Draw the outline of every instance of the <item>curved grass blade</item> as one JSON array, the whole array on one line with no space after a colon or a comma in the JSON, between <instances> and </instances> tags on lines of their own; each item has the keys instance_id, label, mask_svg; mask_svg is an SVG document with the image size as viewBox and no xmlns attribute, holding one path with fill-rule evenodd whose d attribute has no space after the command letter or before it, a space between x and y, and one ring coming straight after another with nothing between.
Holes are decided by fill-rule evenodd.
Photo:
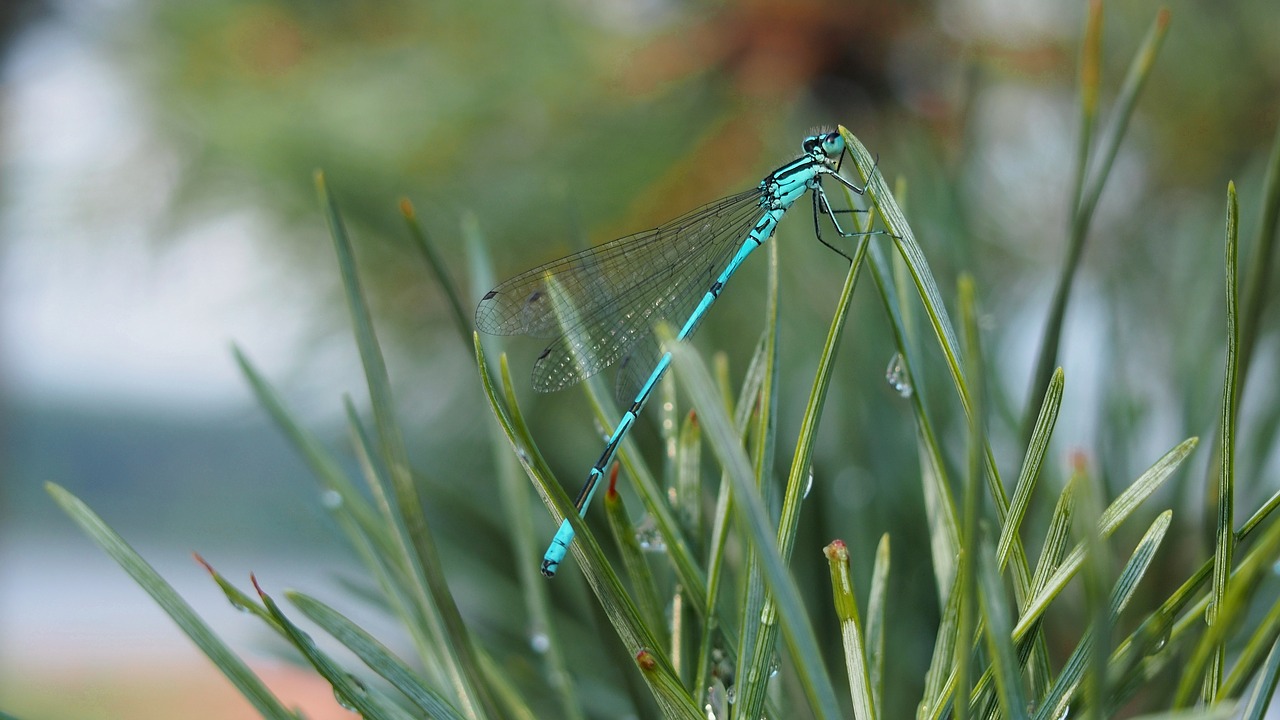
<instances>
[{"instance_id":1,"label":"curved grass blade","mask_svg":"<svg viewBox=\"0 0 1280 720\"><path fill-rule=\"evenodd\" d=\"M1241 720L1263 720L1271 703L1277 684L1280 684L1280 640L1278 640L1272 646L1260 675L1244 706L1240 716Z\"/></svg>"},{"instance_id":2,"label":"curved grass blade","mask_svg":"<svg viewBox=\"0 0 1280 720\"><path fill-rule=\"evenodd\" d=\"M760 618L763 626L781 621L783 632L794 660L797 675L815 713L821 719L839 715L834 689L822 663L821 654L798 589L781 555L749 462L721 400L714 381L694 350L678 342L671 349L678 379L693 400L693 406L698 409L708 441L733 484L733 507L759 557L764 576L775 601Z\"/></svg>"},{"instance_id":3,"label":"curved grass blade","mask_svg":"<svg viewBox=\"0 0 1280 720\"><path fill-rule=\"evenodd\" d=\"M985 631L984 635L991 666L987 671L994 677L1001 717L1011 719L1026 718L1028 705L1022 687L1018 658L1010 638L1012 621L1009 605L992 548L988 541L979 543L977 563L980 607Z\"/></svg>"},{"instance_id":4,"label":"curved grass blade","mask_svg":"<svg viewBox=\"0 0 1280 720\"><path fill-rule=\"evenodd\" d=\"M1260 204L1261 208L1258 230L1253 249L1248 255L1250 259L1240 315L1239 369L1241 393L1246 382L1255 344L1259 334L1260 321L1265 303L1272 294L1270 286L1277 240L1280 235L1276 230L1280 223L1280 124L1276 134L1268 161L1265 181Z\"/></svg>"},{"instance_id":5,"label":"curved grass blade","mask_svg":"<svg viewBox=\"0 0 1280 720\"><path fill-rule=\"evenodd\" d=\"M1028 448L1010 504L1010 511L1001 527L997 550L998 568L1003 569L1008 561L1012 545L1030 502L1058 415L1063 395L1065 379L1062 368L1058 368L1054 373L1046 390L1036 422L1028 443Z\"/></svg>"},{"instance_id":6,"label":"curved grass blade","mask_svg":"<svg viewBox=\"0 0 1280 720\"><path fill-rule=\"evenodd\" d=\"M652 628L664 627L662 604L659 600L657 587L647 560L636 535L636 529L627 512L616 487L618 467L616 462L610 472L609 484L606 489L604 501L609 528L621 555L623 566L631 582L632 595L645 622Z\"/></svg>"},{"instance_id":7,"label":"curved grass blade","mask_svg":"<svg viewBox=\"0 0 1280 720\"><path fill-rule=\"evenodd\" d=\"M925 256L901 209L889 191L881 174L877 172L868 177L864 176L868 194L893 237L902 259L906 262L942 350L957 393L967 417L973 414L971 394L960 360L959 343ZM998 520L1003 524L1008 513L1009 502L990 445L984 446L988 490L994 502ZM1015 594L1020 604L1025 604L1030 582L1030 570L1020 540L1014 537L1011 556ZM839 130L860 172L874 166L875 161L860 142L841 125ZM1038 642L1037 655L1046 654Z\"/></svg>"},{"instance_id":8,"label":"curved grass blade","mask_svg":"<svg viewBox=\"0 0 1280 720\"><path fill-rule=\"evenodd\" d=\"M329 606L318 600L297 592L286 592L286 597L307 617L349 649L371 669L398 689L421 711L429 717L450 720L462 720L463 716L441 695L422 683L416 674L387 648L366 631Z\"/></svg>"},{"instance_id":9,"label":"curved grass blade","mask_svg":"<svg viewBox=\"0 0 1280 720\"><path fill-rule=\"evenodd\" d=\"M878 542L869 594L866 628L866 647L869 653L868 660L873 708L883 708L883 687L885 652L885 639L887 632L885 616L889 572L890 568L890 547L889 536L886 532Z\"/></svg>"},{"instance_id":10,"label":"curved grass blade","mask_svg":"<svg viewBox=\"0 0 1280 720\"><path fill-rule=\"evenodd\" d=\"M265 608L287 640L294 646L322 677L329 682L339 703L359 713L368 720L410 720L410 716L396 705L370 689L361 681L341 667L325 653L319 650L310 637L290 621L270 596L262 588L251 574L251 580Z\"/></svg>"},{"instance_id":11,"label":"curved grass blade","mask_svg":"<svg viewBox=\"0 0 1280 720\"><path fill-rule=\"evenodd\" d=\"M262 716L274 720L298 720L298 716L285 707L244 663L213 631L165 580L120 536L78 498L60 486L46 482L46 490L67 515L137 583L174 621Z\"/></svg>"},{"instance_id":12,"label":"curved grass blade","mask_svg":"<svg viewBox=\"0 0 1280 720\"><path fill-rule=\"evenodd\" d=\"M1111 623L1115 623L1135 593L1138 584L1147 571L1171 524L1172 512L1167 510L1159 515L1139 542L1112 590L1109 608ZM1047 695L1041 702L1034 720L1054 720L1061 717L1067 710L1084 677L1089 659L1094 651L1094 631L1091 627L1083 635Z\"/></svg>"},{"instance_id":13,"label":"curved grass blade","mask_svg":"<svg viewBox=\"0 0 1280 720\"><path fill-rule=\"evenodd\" d=\"M1147 470L1103 511L1098 522L1098 533L1101 538L1108 538L1124 520L1169 477L1196 445L1198 439L1193 437L1186 440L1173 448ZM1045 583L1027 603L1013 631L1014 640L1020 640L1079 569L1084 559L1084 545L1077 545L1051 575Z\"/></svg>"},{"instance_id":14,"label":"curved grass blade","mask_svg":"<svg viewBox=\"0 0 1280 720\"><path fill-rule=\"evenodd\" d=\"M922 488L930 531L931 554L940 607L947 605L947 593L955 578L955 559L958 555L960 534L955 505L945 473L942 451L924 403L924 393L920 392L920 382L914 371L914 354L911 350L909 316L899 302L895 282L889 282L887 275L889 265L877 244L869 246L870 269L892 329L905 380L916 390L910 396L917 430L917 447L921 471Z\"/></svg>"},{"instance_id":15,"label":"curved grass blade","mask_svg":"<svg viewBox=\"0 0 1280 720\"><path fill-rule=\"evenodd\" d=\"M1226 273L1226 318L1227 334L1224 382L1219 423L1218 483L1217 488L1218 508L1212 586L1212 601L1205 619L1211 625L1217 622L1217 608L1221 607L1227 594L1235 546L1234 527L1234 461L1238 365L1238 340L1237 265L1238 207L1234 183L1230 182L1228 186L1225 259ZM1221 680L1226 651L1224 634L1223 641L1213 653L1202 691L1202 699L1210 703L1216 698Z\"/></svg>"},{"instance_id":16,"label":"curved grass blade","mask_svg":"<svg viewBox=\"0 0 1280 720\"><path fill-rule=\"evenodd\" d=\"M443 258L435 244L422 228L412 203L406 198L401 198L400 209L410 235L415 245L427 261L435 277L449 304L453 320L465 348L469 342L472 329L469 315L464 311L461 296L449 273Z\"/></svg>"},{"instance_id":17,"label":"curved grass blade","mask_svg":"<svg viewBox=\"0 0 1280 720\"><path fill-rule=\"evenodd\" d=\"M854 716L860 720L874 720L877 716L873 688L868 668L867 655L849 564L848 548L843 541L837 539L823 549L828 561L833 593L833 602L840 625Z\"/></svg>"},{"instance_id":18,"label":"curved grass blade","mask_svg":"<svg viewBox=\"0 0 1280 720\"><path fill-rule=\"evenodd\" d=\"M1092 181L1081 194L1079 203L1073 207L1067 257L1051 305L1032 379L1030 397L1034 397L1039 388L1046 386L1057 360L1061 329L1071 288L1094 212L1127 129L1137 100L1150 73L1167 31L1170 15L1168 8L1161 8L1131 64L1117 97L1113 116L1106 135L1098 151L1099 160L1092 175ZM1100 32L1100 19L1096 25Z\"/></svg>"},{"instance_id":19,"label":"curved grass blade","mask_svg":"<svg viewBox=\"0 0 1280 720\"><path fill-rule=\"evenodd\" d=\"M1263 658L1263 653L1273 646L1280 633L1280 600L1277 600L1257 624L1256 629L1240 650L1235 665L1219 690L1219 697L1235 697L1239 695L1244 686L1252 678Z\"/></svg>"},{"instance_id":20,"label":"curved grass blade","mask_svg":"<svg viewBox=\"0 0 1280 720\"><path fill-rule=\"evenodd\" d=\"M514 405L509 412L500 401L492 381L479 335L475 332L473 339L477 364L487 400L508 441L543 501L559 520L568 518L577 535L571 549L584 575L623 644L634 658L645 652L655 665L643 671L642 675L666 717L696 719L703 718L692 698L680 683L653 630L644 623L622 584L605 559L588 526L576 511L572 502L553 478L541 456L527 449L536 447ZM511 393L509 374L503 372L502 378L506 392Z\"/></svg>"},{"instance_id":21,"label":"curved grass blade","mask_svg":"<svg viewBox=\"0 0 1280 720\"><path fill-rule=\"evenodd\" d=\"M853 293L866 251L870 236L863 235L859 239L819 360L808 402L805 408L785 490L777 531L777 546L784 563L789 561L798 529L800 508L811 467L816 434L829 388L839 344L842 337ZM748 661L745 674L739 670L738 693L739 710L746 718L761 715L769 673L768 668L776 643L777 624L762 622L759 637L752 648L755 652ZM766 617L777 611L771 598L766 597L761 616Z\"/></svg>"},{"instance_id":22,"label":"curved grass blade","mask_svg":"<svg viewBox=\"0 0 1280 720\"><path fill-rule=\"evenodd\" d=\"M377 432L379 454L388 471L395 506L390 518L405 565L413 575L414 598L433 635L442 639L439 655L466 717L497 716L496 707L488 693L472 649L472 641L443 575L439 554L425 518L410 469L403 436L396 419L392 392L385 362L378 343L370 311L359 278L352 247L335 200L329 192L322 173L316 173L316 186L332 239L366 379Z\"/></svg>"}]
</instances>

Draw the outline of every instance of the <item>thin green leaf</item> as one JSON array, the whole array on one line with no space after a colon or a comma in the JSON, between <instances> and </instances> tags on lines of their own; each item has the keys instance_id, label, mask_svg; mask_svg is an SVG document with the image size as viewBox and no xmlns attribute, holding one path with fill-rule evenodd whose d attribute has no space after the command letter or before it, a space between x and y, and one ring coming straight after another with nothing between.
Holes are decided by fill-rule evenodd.
<instances>
[{"instance_id":1,"label":"thin green leaf","mask_svg":"<svg viewBox=\"0 0 1280 720\"><path fill-rule=\"evenodd\" d=\"M988 541L979 544L978 571L981 610L986 630L984 634L991 665L990 671L994 679L1002 717L1011 719L1026 718L1028 705L1022 685L1017 656L1010 637L1012 623L1009 604L994 555Z\"/></svg>"},{"instance_id":2,"label":"thin green leaf","mask_svg":"<svg viewBox=\"0 0 1280 720\"><path fill-rule=\"evenodd\" d=\"M263 604L285 637L332 687L339 702L359 713L368 720L409 720L410 716L394 704L372 691L361 681L343 668L317 647L309 636L290 621L275 602L260 586L256 578L250 576Z\"/></svg>"},{"instance_id":3,"label":"thin green leaf","mask_svg":"<svg viewBox=\"0 0 1280 720\"><path fill-rule=\"evenodd\" d=\"M423 684L415 673L387 648L366 631L329 606L318 600L298 592L287 592L286 597L307 617L349 649L371 669L398 689L420 710L430 718L459 719L463 717L446 698Z\"/></svg>"},{"instance_id":4,"label":"thin green leaf","mask_svg":"<svg viewBox=\"0 0 1280 720\"><path fill-rule=\"evenodd\" d=\"M846 666L850 688L854 717L863 720L873 720L877 717L873 688L868 669L867 656L850 569L848 548L842 540L835 540L823 549L828 561L833 593L833 602L840 625Z\"/></svg>"},{"instance_id":5,"label":"thin green leaf","mask_svg":"<svg viewBox=\"0 0 1280 720\"><path fill-rule=\"evenodd\" d=\"M1058 368L1054 373L1045 392L1037 419L1028 443L1028 448L1010 505L1009 513L1002 525L997 550L998 565L1002 571L1006 565L1012 545L1030 502L1057 418L1063 395L1065 380L1062 368Z\"/></svg>"},{"instance_id":6,"label":"thin green leaf","mask_svg":"<svg viewBox=\"0 0 1280 720\"><path fill-rule=\"evenodd\" d=\"M820 422L854 290L870 237L865 235L860 237L822 349L808 401L805 407L784 494L777 532L777 545L784 563L790 560L799 523L800 508L808 485L817 430ZM759 638L745 668L739 668L738 683L738 711L746 717L756 717L761 714L769 675L769 667L776 642L777 625L762 621ZM767 617L775 611L772 598L766 598L762 616Z\"/></svg>"},{"instance_id":7,"label":"thin green leaf","mask_svg":"<svg viewBox=\"0 0 1280 720\"><path fill-rule=\"evenodd\" d=\"M1280 633L1280 600L1274 602L1266 614L1257 624L1256 628L1240 650L1234 667L1220 688L1219 697L1236 697L1244 686L1253 676L1263 658L1263 653L1274 646L1276 640Z\"/></svg>"},{"instance_id":8,"label":"thin green leaf","mask_svg":"<svg viewBox=\"0 0 1280 720\"><path fill-rule=\"evenodd\" d=\"M1265 664L1249 696L1241 714L1241 720L1263 720L1271 703L1277 684L1280 684L1280 638L1272 646L1267 656Z\"/></svg>"},{"instance_id":9,"label":"thin green leaf","mask_svg":"<svg viewBox=\"0 0 1280 720\"><path fill-rule=\"evenodd\" d=\"M1168 9L1160 9L1149 31L1132 62L1117 97L1111 123L1099 148L1091 183L1085 185L1078 204L1073 209L1066 259L1051 304L1032 380L1032 398L1037 390L1046 385L1056 363L1062 325L1071 289L1094 212L1131 119L1134 108L1152 68L1166 33L1170 17Z\"/></svg>"},{"instance_id":10,"label":"thin green leaf","mask_svg":"<svg viewBox=\"0 0 1280 720\"><path fill-rule=\"evenodd\" d=\"M1234 527L1234 463L1238 360L1237 248L1238 230L1238 206L1234 183L1230 181L1227 192L1226 245L1225 253L1226 279L1226 305L1227 335L1224 382L1219 423L1219 466L1217 492L1218 506L1212 589L1212 597L1206 619L1210 626L1217 621L1217 608L1221 606L1227 593L1235 546ZM1210 659L1201 698L1210 703L1217 697L1226 654L1225 635Z\"/></svg>"},{"instance_id":11,"label":"thin green leaf","mask_svg":"<svg viewBox=\"0 0 1280 720\"><path fill-rule=\"evenodd\" d=\"M73 494L53 483L45 483L46 490L67 515L101 548L126 571L141 588L148 593L263 717L282 720L298 720L298 716L288 710L244 663L213 631L165 580L120 536Z\"/></svg>"},{"instance_id":12,"label":"thin green leaf","mask_svg":"<svg viewBox=\"0 0 1280 720\"><path fill-rule=\"evenodd\" d=\"M516 406L512 405L510 413L500 400L488 369L483 346L475 333L473 340L479 372L489 405L521 465L534 483L535 489L558 521L567 517L577 536L571 549L600 605L629 653L638 658L643 653L657 665L641 673L667 718L703 718L692 698L680 683L656 636L643 621L617 576L607 562L589 527L551 474L540 455L528 449L534 446ZM507 393L511 393L510 376L504 372L501 377Z\"/></svg>"},{"instance_id":13,"label":"thin green leaf","mask_svg":"<svg viewBox=\"0 0 1280 720\"><path fill-rule=\"evenodd\" d=\"M403 197L400 201L400 209L410 235L415 245L427 261L449 304L454 322L464 346L469 344L472 330L471 317L464 309L461 295L453 281L443 258L435 244L425 232L420 224L415 210L411 202Z\"/></svg>"},{"instance_id":14,"label":"thin green leaf","mask_svg":"<svg viewBox=\"0 0 1280 720\"><path fill-rule=\"evenodd\" d=\"M978 576L978 547L980 487L983 470L983 448L985 444L985 410L981 351L977 327L977 308L972 276L960 275L957 283L964 337L965 362L973 371L969 377L972 406L969 414L968 465L963 491L961 521L961 548L957 591L961 596L957 629L955 664L956 684L954 710L956 717L966 720L972 710L965 699L969 697L972 687L972 640L975 636L979 599Z\"/></svg>"},{"instance_id":15,"label":"thin green leaf","mask_svg":"<svg viewBox=\"0 0 1280 720\"><path fill-rule=\"evenodd\" d=\"M434 635L442 639L439 655L466 717L497 716L496 706L488 694L472 650L472 641L444 577L437 549L424 515L409 465L402 432L397 421L389 378L373 325L372 317L360 282L352 247L336 203L328 191L322 174L316 173L316 186L332 239L366 379L377 432L381 459L387 468L396 504L392 519L406 566L414 575L415 598Z\"/></svg>"},{"instance_id":16,"label":"thin green leaf","mask_svg":"<svg viewBox=\"0 0 1280 720\"><path fill-rule=\"evenodd\" d=\"M631 582L632 592L631 596L636 603L643 619L651 628L661 628L665 625L662 606L652 572L636 534L636 529L627 512L620 495L616 490L617 464L610 469L610 480L605 492L604 502L609 528L621 555L624 569Z\"/></svg>"},{"instance_id":17,"label":"thin green leaf","mask_svg":"<svg viewBox=\"0 0 1280 720\"><path fill-rule=\"evenodd\" d=\"M888 579L890 568L890 547L889 534L885 533L878 544L872 574L868 603L866 630L869 671L872 693L872 707L883 708L883 693L885 654L885 638L887 634L885 615L887 604Z\"/></svg>"},{"instance_id":18,"label":"thin green leaf","mask_svg":"<svg viewBox=\"0 0 1280 720\"><path fill-rule=\"evenodd\" d=\"M663 338L672 353L678 379L692 399L711 447L733 483L734 500L732 504L741 524L747 531L747 539L754 545L774 601L767 606L760 619L763 628L780 620L795 665L796 673L816 714L821 718L833 717L839 714L834 689L822 663L821 654L799 591L781 555L755 481L755 477L732 423L720 400L715 382L693 349L682 343L671 344L668 337Z\"/></svg>"},{"instance_id":19,"label":"thin green leaf","mask_svg":"<svg viewBox=\"0 0 1280 720\"><path fill-rule=\"evenodd\" d=\"M1194 437L1184 441L1169 451L1113 501L1101 515L1098 530L1101 538L1108 538L1122 522L1173 473L1198 442ZM1014 630L1015 640L1021 638L1041 615L1055 596L1060 593L1079 568L1084 556L1083 545L1078 545L1056 569L1028 603Z\"/></svg>"},{"instance_id":20,"label":"thin green leaf","mask_svg":"<svg viewBox=\"0 0 1280 720\"><path fill-rule=\"evenodd\" d=\"M1242 395L1258 335L1264 306L1272 294L1270 283L1272 277L1276 243L1280 234L1276 231L1280 223L1280 124L1278 124L1267 166L1267 171L1260 204L1261 212L1253 249L1249 254L1249 266L1245 283L1240 318L1239 361L1240 391Z\"/></svg>"},{"instance_id":21,"label":"thin green leaf","mask_svg":"<svg viewBox=\"0 0 1280 720\"><path fill-rule=\"evenodd\" d=\"M948 589L947 602L943 609L928 670L925 679L925 689L916 714L917 720L937 720L943 717L950 704L950 698L955 686L955 675L952 671L954 660L961 594L956 586L959 582L958 573L952 587Z\"/></svg>"},{"instance_id":22,"label":"thin green leaf","mask_svg":"<svg viewBox=\"0 0 1280 720\"><path fill-rule=\"evenodd\" d=\"M1111 622L1115 623L1133 596L1138 584L1147 571L1171 524L1172 512L1167 510L1158 516L1137 545L1125 566L1111 593L1109 608ZM1066 713L1085 674L1088 662L1094 651L1094 628L1089 628L1082 636L1047 695L1041 702L1034 720L1056 720Z\"/></svg>"}]
</instances>

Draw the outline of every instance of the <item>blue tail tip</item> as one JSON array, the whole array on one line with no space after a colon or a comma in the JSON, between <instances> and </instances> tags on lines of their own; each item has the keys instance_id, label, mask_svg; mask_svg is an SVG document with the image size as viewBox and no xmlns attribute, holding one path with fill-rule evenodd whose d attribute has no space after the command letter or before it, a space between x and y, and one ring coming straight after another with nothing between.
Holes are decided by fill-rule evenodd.
<instances>
[{"instance_id":1,"label":"blue tail tip","mask_svg":"<svg viewBox=\"0 0 1280 720\"><path fill-rule=\"evenodd\" d=\"M545 577L550 578L554 577L558 569L559 561L544 558L541 567L541 572Z\"/></svg>"}]
</instances>

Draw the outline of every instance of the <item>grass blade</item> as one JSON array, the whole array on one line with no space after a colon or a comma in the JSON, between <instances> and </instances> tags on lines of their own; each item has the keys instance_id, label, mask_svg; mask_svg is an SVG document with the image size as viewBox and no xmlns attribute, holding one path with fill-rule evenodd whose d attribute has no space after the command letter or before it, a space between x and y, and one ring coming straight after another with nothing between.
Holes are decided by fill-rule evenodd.
<instances>
[{"instance_id":1,"label":"grass blade","mask_svg":"<svg viewBox=\"0 0 1280 720\"><path fill-rule=\"evenodd\" d=\"M244 663L213 631L163 578L120 536L78 498L60 486L46 482L46 490L67 515L102 549L126 571L130 576L173 620L263 717L275 720L297 720L298 716L288 710Z\"/></svg>"},{"instance_id":2,"label":"grass blade","mask_svg":"<svg viewBox=\"0 0 1280 720\"><path fill-rule=\"evenodd\" d=\"M1269 707L1277 685L1280 681L1280 640L1276 640L1268 654L1265 665L1241 713L1241 720L1263 720Z\"/></svg>"},{"instance_id":3,"label":"grass blade","mask_svg":"<svg viewBox=\"0 0 1280 720\"><path fill-rule=\"evenodd\" d=\"M1061 330L1073 280L1079 265L1092 217L1129 124L1134 108L1167 32L1170 16L1168 9L1161 9L1132 62L1117 97L1111 123L1098 151L1098 160L1091 181L1080 195L1080 201L1073 208L1067 254L1050 308L1031 385L1033 398L1040 387L1046 386L1057 360ZM1100 32L1101 22L1100 17L1095 27L1091 19L1090 30ZM1097 41L1086 38L1086 44ZM1082 83L1088 79L1082 75Z\"/></svg>"},{"instance_id":4,"label":"grass blade","mask_svg":"<svg viewBox=\"0 0 1280 720\"><path fill-rule=\"evenodd\" d=\"M1217 610L1226 599L1235 546L1234 525L1234 461L1238 363L1237 247L1238 227L1238 206L1234 183L1229 183L1227 194L1226 243L1226 317L1227 335L1224 382L1219 427L1219 467L1217 492L1218 508L1212 584L1212 598L1206 619L1210 626L1217 621ZM1210 661L1201 698L1209 703L1216 698L1222 675L1226 649L1224 635L1222 644L1218 645Z\"/></svg>"},{"instance_id":5,"label":"grass blade","mask_svg":"<svg viewBox=\"0 0 1280 720\"><path fill-rule=\"evenodd\" d=\"M319 197L333 241L334 247L368 387L377 432L379 453L389 473L395 505L392 521L405 563L414 577L415 598L434 635L442 640L439 654L465 716L473 718L498 715L493 700L489 697L471 645L471 639L443 575L438 552L424 515L410 468L402 434L396 419L387 368L377 340L370 311L361 285L351 244L337 206L321 174L317 172L316 183Z\"/></svg>"},{"instance_id":6,"label":"grass blade","mask_svg":"<svg viewBox=\"0 0 1280 720\"><path fill-rule=\"evenodd\" d=\"M889 536L886 532L881 538L877 548L869 595L866 629L866 647L869 653L868 659L873 707L883 708L883 686L885 655L885 639L887 632L885 617L890 559L890 547Z\"/></svg>"},{"instance_id":7,"label":"grass blade","mask_svg":"<svg viewBox=\"0 0 1280 720\"><path fill-rule=\"evenodd\" d=\"M422 683L414 672L374 637L344 616L322 602L301 593L290 592L285 595L302 613L349 649L371 669L404 694L415 706L429 717L450 720L460 720L463 716L441 695Z\"/></svg>"},{"instance_id":8,"label":"grass blade","mask_svg":"<svg viewBox=\"0 0 1280 720\"><path fill-rule=\"evenodd\" d=\"M577 534L571 548L583 574L623 644L639 665L645 680L666 717L696 719L703 718L692 698L682 686L652 629L643 622L637 609L617 576L607 562L590 529L540 457L515 404L509 411L498 398L478 334L473 334L477 365L487 400L494 415L520 463L533 482L536 490L558 521L567 518ZM507 392L511 392L509 373L503 372L501 376Z\"/></svg>"},{"instance_id":9,"label":"grass blade","mask_svg":"<svg viewBox=\"0 0 1280 720\"><path fill-rule=\"evenodd\" d=\"M711 447L733 483L733 507L759 557L763 573L774 600L762 614L761 623L764 628L780 620L800 681L818 718L836 717L839 713L834 689L823 665L821 653L799 591L782 557L761 498L750 463L721 400L714 381L694 350L683 343L670 344L669 338L662 338L672 353L678 379L693 400Z\"/></svg>"},{"instance_id":10,"label":"grass blade","mask_svg":"<svg viewBox=\"0 0 1280 720\"><path fill-rule=\"evenodd\" d=\"M873 720L877 717L873 688L868 669L867 655L850 570L848 548L842 540L835 540L823 549L828 561L833 593L833 602L840 625L854 717L863 720Z\"/></svg>"},{"instance_id":11,"label":"grass blade","mask_svg":"<svg viewBox=\"0 0 1280 720\"><path fill-rule=\"evenodd\" d=\"M402 198L400 202L401 213L405 220L410 236L418 250L422 253L433 273L449 304L453 320L464 346L469 344L472 327L471 314L465 311L461 296L449 273L443 258L435 244L425 232L420 224L415 210L411 202L406 198Z\"/></svg>"}]
</instances>

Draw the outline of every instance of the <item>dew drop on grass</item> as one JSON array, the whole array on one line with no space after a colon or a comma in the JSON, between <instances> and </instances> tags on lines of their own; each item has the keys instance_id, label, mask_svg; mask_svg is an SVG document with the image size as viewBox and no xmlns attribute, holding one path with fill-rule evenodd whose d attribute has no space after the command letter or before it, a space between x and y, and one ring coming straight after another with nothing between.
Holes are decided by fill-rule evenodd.
<instances>
[{"instance_id":1,"label":"dew drop on grass","mask_svg":"<svg viewBox=\"0 0 1280 720\"><path fill-rule=\"evenodd\" d=\"M891 358L886 368L885 377L889 386L903 398L911 397L913 388L907 376L903 358L901 353L895 353Z\"/></svg>"},{"instance_id":2,"label":"dew drop on grass","mask_svg":"<svg viewBox=\"0 0 1280 720\"><path fill-rule=\"evenodd\" d=\"M667 548L652 516L647 516L634 528L635 536L641 550L645 552L656 553L665 553Z\"/></svg>"},{"instance_id":3,"label":"dew drop on grass","mask_svg":"<svg viewBox=\"0 0 1280 720\"><path fill-rule=\"evenodd\" d=\"M340 493L335 490L330 489L322 492L320 498L321 503L323 507L329 510L335 510L341 507L343 503L343 499Z\"/></svg>"},{"instance_id":4,"label":"dew drop on grass","mask_svg":"<svg viewBox=\"0 0 1280 720\"><path fill-rule=\"evenodd\" d=\"M810 465L808 471L807 480L802 493L802 499L807 499L813 486L814 474L812 465Z\"/></svg>"},{"instance_id":5,"label":"dew drop on grass","mask_svg":"<svg viewBox=\"0 0 1280 720\"><path fill-rule=\"evenodd\" d=\"M529 640L531 648L535 653L542 654L546 653L550 647L550 640L548 635L543 632L536 632L531 635Z\"/></svg>"}]
</instances>

